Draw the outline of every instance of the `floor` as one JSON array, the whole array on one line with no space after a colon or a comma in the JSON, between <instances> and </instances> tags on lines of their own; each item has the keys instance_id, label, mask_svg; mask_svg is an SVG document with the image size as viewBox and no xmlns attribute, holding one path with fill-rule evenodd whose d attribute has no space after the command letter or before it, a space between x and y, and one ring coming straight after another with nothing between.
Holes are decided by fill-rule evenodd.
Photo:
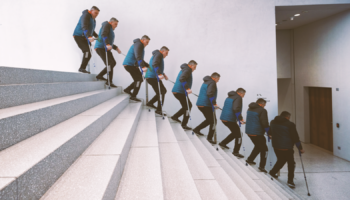
<instances>
[{"instance_id":1,"label":"floor","mask_svg":"<svg viewBox=\"0 0 350 200\"><path fill-rule=\"evenodd\" d=\"M302 144L305 152L302 156L308 184L311 196L307 197L307 191L302 167L299 155L297 151L295 153L296 168L294 182L296 186L295 191L300 195L306 199L319 200L341 200L350 199L350 162L337 157L330 152L314 145L310 144ZM281 170L281 175L279 179L286 183L287 179L287 167L286 165Z\"/></svg>"}]
</instances>

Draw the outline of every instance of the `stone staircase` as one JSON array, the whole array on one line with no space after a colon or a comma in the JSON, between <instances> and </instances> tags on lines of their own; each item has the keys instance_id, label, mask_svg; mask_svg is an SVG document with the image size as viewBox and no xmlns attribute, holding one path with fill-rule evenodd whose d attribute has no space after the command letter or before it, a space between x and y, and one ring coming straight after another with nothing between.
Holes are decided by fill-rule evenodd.
<instances>
[{"instance_id":1,"label":"stone staircase","mask_svg":"<svg viewBox=\"0 0 350 200\"><path fill-rule=\"evenodd\" d=\"M175 123L167 118L163 119L140 103L129 103L129 96L121 93L121 88L107 90L102 82L95 81L94 75L14 68L0 67L0 200L45 199L83 200L116 199L194 199L252 199L302 199L290 189L260 172L254 167L245 164L244 159L238 159L232 155L230 151L217 150L203 137L193 136L191 131L184 131L179 123Z\"/></svg>"}]
</instances>

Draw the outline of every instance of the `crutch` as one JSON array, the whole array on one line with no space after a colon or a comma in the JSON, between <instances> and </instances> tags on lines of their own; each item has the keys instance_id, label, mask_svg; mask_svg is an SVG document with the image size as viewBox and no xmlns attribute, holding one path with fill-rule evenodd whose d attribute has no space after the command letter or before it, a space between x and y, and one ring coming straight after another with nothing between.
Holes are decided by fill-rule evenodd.
<instances>
[{"instance_id":1,"label":"crutch","mask_svg":"<svg viewBox=\"0 0 350 200\"><path fill-rule=\"evenodd\" d=\"M299 150L300 146L300 143L296 143L296 144L298 148L300 158L302 165L303 172L306 185L308 194L308 196L312 196L311 195L309 191L307 180L305 172L303 163L300 148Z\"/></svg>"},{"instance_id":2,"label":"crutch","mask_svg":"<svg viewBox=\"0 0 350 200\"><path fill-rule=\"evenodd\" d=\"M161 104L161 110L163 121L165 119L164 116L162 108L163 107L162 100L162 96L160 88L159 78L157 74L157 71L159 67L155 67L154 70L155 74L157 78L159 93L159 100Z\"/></svg>"},{"instance_id":3,"label":"crutch","mask_svg":"<svg viewBox=\"0 0 350 200\"><path fill-rule=\"evenodd\" d=\"M92 45L88 38L87 33L88 30L85 30L84 33L84 35L87 40L90 52L91 56L91 60L93 56L91 48ZM93 65L95 68L95 61L93 58ZM91 74L91 69L89 69L89 70Z\"/></svg>"},{"instance_id":4,"label":"crutch","mask_svg":"<svg viewBox=\"0 0 350 200\"><path fill-rule=\"evenodd\" d=\"M215 108L213 104L213 101L215 97L211 97L210 99L209 97L210 102L211 102L213 114L213 118L214 124L213 123L214 133L214 142L216 146L216 150L219 151L217 140L217 134L216 123L216 119L215 121L216 117Z\"/></svg>"},{"instance_id":5,"label":"crutch","mask_svg":"<svg viewBox=\"0 0 350 200\"><path fill-rule=\"evenodd\" d=\"M108 55L107 55L108 53L106 44L105 39L106 41L107 37L104 37L103 40L105 48L106 58L106 62L107 74L108 84L108 88L111 89L110 85L110 81L111 81L109 76L110 70L110 66L108 64Z\"/></svg>"},{"instance_id":6,"label":"crutch","mask_svg":"<svg viewBox=\"0 0 350 200\"><path fill-rule=\"evenodd\" d=\"M192 119L191 121L191 116L190 111L191 113L189 105L189 101L188 98L189 100L188 94L186 90L185 86L187 82L183 82L182 85L183 88L185 92L186 97L186 101L188 109L186 113L186 115L189 115L190 122L191 124L191 128L193 128ZM192 130L192 135L194 135L194 133Z\"/></svg>"}]
</instances>

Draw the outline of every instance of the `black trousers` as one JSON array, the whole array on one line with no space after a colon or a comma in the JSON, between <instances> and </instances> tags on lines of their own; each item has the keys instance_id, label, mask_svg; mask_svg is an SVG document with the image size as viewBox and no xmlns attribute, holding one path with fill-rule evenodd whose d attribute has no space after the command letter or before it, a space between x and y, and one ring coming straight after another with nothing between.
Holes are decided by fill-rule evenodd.
<instances>
[{"instance_id":1,"label":"black trousers","mask_svg":"<svg viewBox=\"0 0 350 200\"><path fill-rule=\"evenodd\" d=\"M234 153L239 153L240 147L241 147L242 139L240 131L240 129L237 123L233 122L226 121L228 122L223 122L224 125L228 127L231 132L221 143L221 144L226 145L231 142L231 141L235 139L235 146L233 152Z\"/></svg>"},{"instance_id":2,"label":"black trousers","mask_svg":"<svg viewBox=\"0 0 350 200\"><path fill-rule=\"evenodd\" d=\"M158 102L157 109L157 111L162 111L162 106L160 100L159 90L157 78L149 78L145 80L151 85L154 90L156 94L148 103L151 104L155 104L153 103ZM162 102L164 106L164 103L165 95L167 91L162 82L162 80L159 80L160 89L162 97Z\"/></svg>"},{"instance_id":3,"label":"black trousers","mask_svg":"<svg viewBox=\"0 0 350 200\"><path fill-rule=\"evenodd\" d=\"M198 108L203 114L206 120L204 120L201 124L197 126L194 130L199 131L204 128L210 125L209 130L209 132L207 138L208 140L212 140L214 133L214 122L215 124L217 123L216 116L214 120L212 108L210 107L198 107Z\"/></svg>"},{"instance_id":4,"label":"black trousers","mask_svg":"<svg viewBox=\"0 0 350 200\"><path fill-rule=\"evenodd\" d=\"M248 158L249 161L254 161L258 154L260 153L260 162L259 167L261 168L265 168L267 158L268 148L266 144L266 139L264 135L252 136L250 136L248 135L252 141L254 145L254 147L249 157Z\"/></svg>"},{"instance_id":5,"label":"black trousers","mask_svg":"<svg viewBox=\"0 0 350 200\"><path fill-rule=\"evenodd\" d=\"M110 65L110 70L111 70L109 74L109 78L111 83L113 82L113 70L116 65L116 62L111 51L112 50L108 51L107 50L108 62L109 67ZM106 54L105 49L97 48L96 51L99 56L100 56L106 66ZM105 67L97 76L103 77L106 73L107 75L107 67Z\"/></svg>"},{"instance_id":6,"label":"black trousers","mask_svg":"<svg viewBox=\"0 0 350 200\"><path fill-rule=\"evenodd\" d=\"M294 178L295 163L294 156L294 151L292 150L282 150L274 149L275 153L277 157L277 161L273 168L271 169L270 173L275 175L285 164L287 161L288 165L288 181L292 181Z\"/></svg>"},{"instance_id":7,"label":"black trousers","mask_svg":"<svg viewBox=\"0 0 350 200\"><path fill-rule=\"evenodd\" d=\"M136 97L140 89L141 85L143 81L143 78L140 70L139 67L135 66L130 66L126 65L125 67L124 65L125 70L129 72L132 77L134 81L134 82L131 83L125 90L129 91L133 90L131 97Z\"/></svg>"},{"instance_id":8,"label":"black trousers","mask_svg":"<svg viewBox=\"0 0 350 200\"><path fill-rule=\"evenodd\" d=\"M83 53L83 57L82 62L80 68L81 69L86 69L86 67L88 63L92 56L90 51L88 42L85 37L81 36L74 36L74 39L78 46L81 50Z\"/></svg>"},{"instance_id":9,"label":"black trousers","mask_svg":"<svg viewBox=\"0 0 350 200\"><path fill-rule=\"evenodd\" d=\"M190 116L188 110L187 101L186 99L186 95L181 93L173 93L176 99L178 99L182 107L178 112L173 115L173 118L178 118L183 115L182 126L187 126L188 121ZM191 111L192 105L190 99L188 99L189 108Z\"/></svg>"}]
</instances>

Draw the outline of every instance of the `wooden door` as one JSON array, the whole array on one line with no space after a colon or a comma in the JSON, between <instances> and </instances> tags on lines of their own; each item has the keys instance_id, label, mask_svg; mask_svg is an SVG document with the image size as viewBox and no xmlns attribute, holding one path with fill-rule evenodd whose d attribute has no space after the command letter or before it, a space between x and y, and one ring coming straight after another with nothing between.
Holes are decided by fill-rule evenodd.
<instances>
[{"instance_id":1,"label":"wooden door","mask_svg":"<svg viewBox=\"0 0 350 200\"><path fill-rule=\"evenodd\" d=\"M312 87L314 88L309 88L309 97L310 119L310 127L311 143L327 150L333 152L333 129L332 106L332 88L316 88Z\"/></svg>"}]
</instances>

